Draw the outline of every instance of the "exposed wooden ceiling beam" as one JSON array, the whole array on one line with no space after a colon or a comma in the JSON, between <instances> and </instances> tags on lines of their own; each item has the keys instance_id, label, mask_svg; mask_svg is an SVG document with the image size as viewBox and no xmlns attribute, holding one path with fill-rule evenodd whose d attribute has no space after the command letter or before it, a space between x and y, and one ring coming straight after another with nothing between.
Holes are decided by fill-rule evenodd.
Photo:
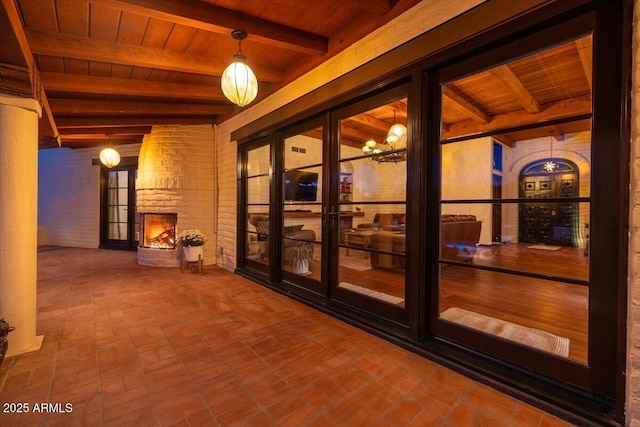
<instances>
[{"instance_id":1,"label":"exposed wooden ceiling beam","mask_svg":"<svg viewBox=\"0 0 640 427\"><path fill-rule=\"evenodd\" d=\"M324 55L327 51L329 41L325 37L254 17L249 15L202 2L166 0L89 0L93 3L103 4L129 12L137 13L199 29L229 35L233 29L242 29L247 31L249 40L277 47L314 55Z\"/></svg>"},{"instance_id":2,"label":"exposed wooden ceiling beam","mask_svg":"<svg viewBox=\"0 0 640 427\"><path fill-rule=\"evenodd\" d=\"M173 52L130 44L113 42L68 34L49 31L30 30L26 29L26 34L33 53L38 54L92 61L121 64L126 65L216 76L221 76L229 62L201 55ZM272 82L283 82L283 70L277 68L252 64L252 68L259 81Z\"/></svg>"},{"instance_id":3,"label":"exposed wooden ceiling beam","mask_svg":"<svg viewBox=\"0 0 640 427\"><path fill-rule=\"evenodd\" d=\"M362 9L368 11L378 14L385 14L389 12L392 8L392 0L362 0L358 2Z\"/></svg>"},{"instance_id":4,"label":"exposed wooden ceiling beam","mask_svg":"<svg viewBox=\"0 0 640 427\"><path fill-rule=\"evenodd\" d=\"M340 129L341 140L344 137L359 141L360 147L367 141L370 139L374 139L378 143L382 143L386 135L386 131L382 133L385 135L383 136L379 133L365 131L348 126L343 124Z\"/></svg>"},{"instance_id":5,"label":"exposed wooden ceiling beam","mask_svg":"<svg viewBox=\"0 0 640 427\"><path fill-rule=\"evenodd\" d=\"M445 96L462 109L473 119L483 124L488 124L491 120L491 116L483 111L464 96L454 91L448 86L442 86L442 92L444 96Z\"/></svg>"},{"instance_id":6,"label":"exposed wooden ceiling beam","mask_svg":"<svg viewBox=\"0 0 640 427\"><path fill-rule=\"evenodd\" d=\"M126 126L142 126L165 125L191 125L212 124L216 124L216 119L210 115L198 116L159 116L149 115L147 116L131 116L127 117L117 116L93 116L89 117L83 116L70 116L56 117L56 122L59 129L63 129L81 127L93 127L97 128L110 127L114 128Z\"/></svg>"},{"instance_id":7,"label":"exposed wooden ceiling beam","mask_svg":"<svg viewBox=\"0 0 640 427\"><path fill-rule=\"evenodd\" d=\"M592 87L592 47L591 36L576 40L575 43L578 50L579 55L589 86Z\"/></svg>"},{"instance_id":8,"label":"exposed wooden ceiling beam","mask_svg":"<svg viewBox=\"0 0 640 427\"><path fill-rule=\"evenodd\" d=\"M107 139L110 141L114 141L130 140L134 137L139 136L143 134L132 134L134 135L126 134L113 134L115 135L107 134L61 134L59 138L63 141L67 141L80 140L84 141L95 140L102 140Z\"/></svg>"},{"instance_id":9,"label":"exposed wooden ceiling beam","mask_svg":"<svg viewBox=\"0 0 640 427\"><path fill-rule=\"evenodd\" d=\"M493 138L503 144L510 147L514 147L516 141L515 141L507 134L499 134L497 135L493 135Z\"/></svg>"},{"instance_id":10,"label":"exposed wooden ceiling beam","mask_svg":"<svg viewBox=\"0 0 640 427\"><path fill-rule=\"evenodd\" d=\"M527 111L531 113L536 113L541 111L540 105L538 102L524 85L507 65L502 65L491 70L491 74L503 83L510 92Z\"/></svg>"},{"instance_id":11,"label":"exposed wooden ceiling beam","mask_svg":"<svg viewBox=\"0 0 640 427\"><path fill-rule=\"evenodd\" d=\"M151 133L152 126L124 126L122 127L68 127L60 129L60 135L63 137L74 135L96 135L100 136L111 135L142 135Z\"/></svg>"},{"instance_id":12,"label":"exposed wooden ceiling beam","mask_svg":"<svg viewBox=\"0 0 640 427\"><path fill-rule=\"evenodd\" d=\"M493 116L491 123L485 124L480 123L474 120L466 120L455 123L450 123L448 131L443 133L443 139L450 139L465 135L490 133L494 131L559 119L563 119L580 116L591 112L591 103L590 94L579 97L542 105L543 110L539 113L530 113L523 109L514 112Z\"/></svg>"},{"instance_id":13,"label":"exposed wooden ceiling beam","mask_svg":"<svg viewBox=\"0 0 640 427\"><path fill-rule=\"evenodd\" d=\"M347 122L352 121L383 132L387 132L391 125L387 122L383 120L378 119L368 114L364 113L362 114L358 114L347 119L342 122Z\"/></svg>"},{"instance_id":14,"label":"exposed wooden ceiling beam","mask_svg":"<svg viewBox=\"0 0 640 427\"><path fill-rule=\"evenodd\" d=\"M216 115L227 114L232 111L232 107L225 105L194 104L160 103L146 102L99 100L57 98L50 98L50 103L55 115L76 114L126 114L185 115L189 114L202 115Z\"/></svg>"},{"instance_id":15,"label":"exposed wooden ceiling beam","mask_svg":"<svg viewBox=\"0 0 640 427\"><path fill-rule=\"evenodd\" d=\"M325 37L257 18L253 16L216 6L203 2L196 2L168 0L89 0L93 3L101 4L131 12L215 33L226 34L231 38L231 31L237 29L245 30L248 34L247 39L268 45L314 55L324 55L327 51L328 41Z\"/></svg>"},{"instance_id":16,"label":"exposed wooden ceiling beam","mask_svg":"<svg viewBox=\"0 0 640 427\"><path fill-rule=\"evenodd\" d=\"M64 147L74 148L78 148L95 147L100 145L111 146L129 144L138 144L142 142L143 136L131 136L121 139L111 139L107 138L99 139L71 139L63 140Z\"/></svg>"},{"instance_id":17,"label":"exposed wooden ceiling beam","mask_svg":"<svg viewBox=\"0 0 640 427\"><path fill-rule=\"evenodd\" d=\"M14 53L22 57L28 69L31 80L30 82L33 96L40 100L43 110L43 117L40 121L40 129L45 131L40 133L42 138L49 137L48 145L52 138L58 139L58 131L45 93L39 83L38 72L33 59L33 53L22 25L22 22L14 0L1 0L3 12L0 24L3 29L2 35L3 45L2 50L4 53L0 58L0 62L4 62L4 54L9 54L9 35L3 33L9 30L12 34L11 39L14 39L18 46L15 49Z\"/></svg>"},{"instance_id":18,"label":"exposed wooden ceiling beam","mask_svg":"<svg viewBox=\"0 0 640 427\"><path fill-rule=\"evenodd\" d=\"M41 77L44 87L49 91L58 91L82 93L156 97L219 101L227 101L219 85L210 86L163 82L155 82L143 80L135 80L119 78L64 74L60 73L42 72Z\"/></svg>"}]
</instances>

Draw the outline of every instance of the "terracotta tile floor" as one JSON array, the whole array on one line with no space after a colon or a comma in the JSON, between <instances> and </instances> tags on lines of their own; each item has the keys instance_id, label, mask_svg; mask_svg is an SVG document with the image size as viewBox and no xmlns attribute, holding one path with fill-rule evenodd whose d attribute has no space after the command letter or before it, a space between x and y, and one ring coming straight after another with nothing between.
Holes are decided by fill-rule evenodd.
<instances>
[{"instance_id":1,"label":"terracotta tile floor","mask_svg":"<svg viewBox=\"0 0 640 427\"><path fill-rule=\"evenodd\" d=\"M63 248L46 248L39 252L37 333L46 335L41 351L6 359L0 370L0 403L27 402L32 410L35 403L71 403L71 413L40 413L16 414L0 413L1 426L134 426L159 425L196 426L329 426L567 426L564 421L464 377L434 363L222 269L208 266L202 274L181 272L178 268L155 268L138 266L133 252Z\"/></svg>"}]
</instances>

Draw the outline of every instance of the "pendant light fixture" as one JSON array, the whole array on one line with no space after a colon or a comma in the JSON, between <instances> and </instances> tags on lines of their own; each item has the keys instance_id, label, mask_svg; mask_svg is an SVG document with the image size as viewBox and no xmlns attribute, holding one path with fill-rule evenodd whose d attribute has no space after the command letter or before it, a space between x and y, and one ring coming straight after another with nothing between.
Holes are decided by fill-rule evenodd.
<instances>
[{"instance_id":1,"label":"pendant light fixture","mask_svg":"<svg viewBox=\"0 0 640 427\"><path fill-rule=\"evenodd\" d=\"M120 162L121 158L119 153L115 149L108 147L100 151L99 157L102 164L108 168L116 167Z\"/></svg>"},{"instance_id":2,"label":"pendant light fixture","mask_svg":"<svg viewBox=\"0 0 640 427\"><path fill-rule=\"evenodd\" d=\"M99 154L99 158L101 163L108 168L112 168L116 166L120 163L121 157L119 153L115 149L111 148L111 134L106 134L109 138L109 146L101 150Z\"/></svg>"},{"instance_id":3,"label":"pendant light fixture","mask_svg":"<svg viewBox=\"0 0 640 427\"><path fill-rule=\"evenodd\" d=\"M247 33L243 30L234 30L231 34L233 39L238 40L238 53L233 56L233 62L224 70L221 80L222 91L229 100L235 104L242 107L248 105L256 98L258 90L258 84L256 76L246 62L248 60L241 50L242 41L247 37Z\"/></svg>"}]
</instances>

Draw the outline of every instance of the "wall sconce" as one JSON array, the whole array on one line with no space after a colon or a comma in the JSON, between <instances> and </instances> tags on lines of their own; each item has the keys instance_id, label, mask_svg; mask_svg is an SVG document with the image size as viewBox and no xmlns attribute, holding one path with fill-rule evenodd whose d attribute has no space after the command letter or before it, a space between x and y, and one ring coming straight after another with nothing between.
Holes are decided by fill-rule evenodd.
<instances>
[{"instance_id":1,"label":"wall sconce","mask_svg":"<svg viewBox=\"0 0 640 427\"><path fill-rule=\"evenodd\" d=\"M238 53L233 56L234 61L224 70L221 80L222 91L229 100L240 107L246 106L256 98L258 90L258 84L256 76L246 62L247 58L242 52L241 48L242 40L247 37L247 33L243 30L234 30L231 34L233 39L238 40Z\"/></svg>"},{"instance_id":2,"label":"wall sconce","mask_svg":"<svg viewBox=\"0 0 640 427\"><path fill-rule=\"evenodd\" d=\"M120 162L121 158L119 153L114 149L109 147L102 149L99 155L99 158L102 164L108 168L116 167Z\"/></svg>"}]
</instances>

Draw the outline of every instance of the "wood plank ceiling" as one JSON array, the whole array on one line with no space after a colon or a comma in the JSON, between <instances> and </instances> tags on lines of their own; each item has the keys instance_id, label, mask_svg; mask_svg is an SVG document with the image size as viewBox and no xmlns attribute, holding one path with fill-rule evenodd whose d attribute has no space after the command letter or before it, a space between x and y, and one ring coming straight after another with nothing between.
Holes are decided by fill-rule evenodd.
<instances>
[{"instance_id":1,"label":"wood plank ceiling","mask_svg":"<svg viewBox=\"0 0 640 427\"><path fill-rule=\"evenodd\" d=\"M250 34L241 47L259 80L259 95L255 103L333 56L414 5L421 0L333 0L311 1L277 0L1 0L0 35L5 43L0 53L0 92L28 93L41 100L45 108L40 130L40 148L57 146L80 147L139 142L153 125L219 123L240 110L224 98L220 87L220 75L239 47L229 34L240 27ZM591 36L585 37L443 85L443 139L450 139L473 134L494 134L495 138L508 145L520 140L543 136L560 136L565 133L589 129L591 106ZM361 147L369 136L384 141L386 129L394 122L406 123L406 103L405 99L342 122L343 143ZM549 126L527 129L530 124L547 122Z\"/></svg>"},{"instance_id":2,"label":"wood plank ceiling","mask_svg":"<svg viewBox=\"0 0 640 427\"><path fill-rule=\"evenodd\" d=\"M259 94L254 104L338 53L413 6L421 0L330 0L314 1L266 0L1 0L0 24L3 46L0 50L0 92L34 96L41 101L46 111L40 127L40 147L80 147L139 142L152 125L218 123L239 110L224 97L220 88L220 76L239 47L230 34L233 29L245 29L249 35L241 46L259 81Z\"/></svg>"}]
</instances>

